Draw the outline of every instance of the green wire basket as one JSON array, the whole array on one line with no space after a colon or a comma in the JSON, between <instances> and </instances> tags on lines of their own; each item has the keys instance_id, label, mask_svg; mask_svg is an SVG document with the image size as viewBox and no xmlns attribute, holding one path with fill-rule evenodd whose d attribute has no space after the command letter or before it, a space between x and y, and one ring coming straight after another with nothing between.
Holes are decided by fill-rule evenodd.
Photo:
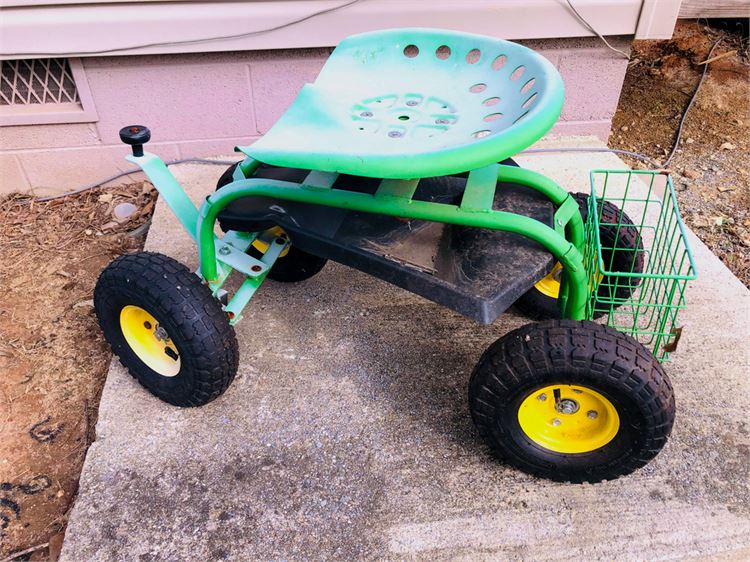
<instances>
[{"instance_id":1,"label":"green wire basket","mask_svg":"<svg viewBox=\"0 0 750 562\"><path fill-rule=\"evenodd\" d=\"M671 177L665 172L656 171L594 170L591 174L591 194L586 222L586 244L584 255L592 295L587 308L588 318L605 317L607 325L632 336L649 348L659 361L666 361L677 345L682 330L678 323L678 313L686 306L685 294L687 282L696 279L696 269L679 210ZM600 234L602 227L615 235L604 242ZM621 239L621 231L629 236L630 244L612 243ZM630 270L615 269L615 264L630 263ZM620 209L613 212L608 202Z\"/></svg>"}]
</instances>

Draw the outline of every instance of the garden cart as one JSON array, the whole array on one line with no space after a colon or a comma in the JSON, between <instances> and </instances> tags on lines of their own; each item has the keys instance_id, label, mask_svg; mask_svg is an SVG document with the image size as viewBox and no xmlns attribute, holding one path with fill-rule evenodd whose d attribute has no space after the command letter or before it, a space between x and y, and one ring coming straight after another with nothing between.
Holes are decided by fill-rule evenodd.
<instances>
[{"instance_id":1,"label":"garden cart","mask_svg":"<svg viewBox=\"0 0 750 562\"><path fill-rule=\"evenodd\" d=\"M440 30L398 29L351 36L333 51L314 84L308 84L267 134L250 146L236 148L245 158L224 172L214 192L196 209L163 162L143 149L151 134L145 126L126 126L119 135L133 150L128 159L140 166L198 246L199 268L196 274L167 256L146 252L119 257L104 270L95 289L96 314L108 342L135 378L157 397L177 406L201 406L223 394L238 371L238 346L233 328L265 278L292 283L314 276L330 260L361 270L488 325L513 304L542 320L510 332L487 348L469 381L469 408L478 432L497 456L528 472L557 480L577 482L617 478L644 465L662 449L672 429L675 407L672 388L661 364L678 340L677 314L684 305L685 286L696 274L668 174L659 172L594 171L589 194L571 194L544 175L518 166L511 158L541 138L557 122L563 103L563 83L557 71L546 59L521 45L488 37ZM232 272L243 278L231 296L224 285ZM217 221L224 235L215 235Z\"/></svg>"}]
</instances>

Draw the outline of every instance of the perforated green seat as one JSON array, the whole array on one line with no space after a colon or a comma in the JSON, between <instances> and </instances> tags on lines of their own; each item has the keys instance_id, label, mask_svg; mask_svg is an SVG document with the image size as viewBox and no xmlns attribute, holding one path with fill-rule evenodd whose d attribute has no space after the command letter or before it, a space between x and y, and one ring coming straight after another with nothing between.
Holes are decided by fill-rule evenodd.
<instances>
[{"instance_id":1,"label":"perforated green seat","mask_svg":"<svg viewBox=\"0 0 750 562\"><path fill-rule=\"evenodd\" d=\"M457 32L416 28L379 31L352 36L337 45L314 84L306 84L290 107L263 138L240 151L266 164L382 178L416 178L444 175L476 169L516 154L543 136L559 118L563 101L563 83L555 67L540 55L521 45L494 38Z\"/></svg>"}]
</instances>

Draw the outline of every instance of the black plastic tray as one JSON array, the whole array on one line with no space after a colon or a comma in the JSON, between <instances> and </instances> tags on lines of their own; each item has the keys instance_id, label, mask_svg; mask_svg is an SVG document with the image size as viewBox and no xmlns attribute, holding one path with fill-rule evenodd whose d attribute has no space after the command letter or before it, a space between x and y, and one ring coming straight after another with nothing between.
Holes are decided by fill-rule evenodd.
<instances>
[{"instance_id":1,"label":"black plastic tray","mask_svg":"<svg viewBox=\"0 0 750 562\"><path fill-rule=\"evenodd\" d=\"M288 233L294 245L307 252L330 259L365 272L452 309L481 323L491 323L552 268L553 257L541 246L519 235L503 232L397 218L261 197L250 197L235 201L220 213L219 222L225 230L258 231L278 225ZM493 208L525 215L551 226L554 208L548 200L533 190L516 184L498 183ZM421 179L414 196L415 200L459 204L466 180L464 175ZM252 177L272 179L301 183L310 171L262 165ZM332 188L373 194L380 183L378 179L341 175Z\"/></svg>"}]
</instances>

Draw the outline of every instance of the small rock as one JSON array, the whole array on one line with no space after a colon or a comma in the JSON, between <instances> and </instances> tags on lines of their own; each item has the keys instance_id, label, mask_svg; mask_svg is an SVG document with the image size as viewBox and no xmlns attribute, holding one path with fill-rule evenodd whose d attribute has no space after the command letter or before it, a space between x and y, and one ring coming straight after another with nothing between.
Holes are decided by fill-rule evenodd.
<instances>
[{"instance_id":1,"label":"small rock","mask_svg":"<svg viewBox=\"0 0 750 562\"><path fill-rule=\"evenodd\" d=\"M704 217L700 216L695 216L692 221L692 226L697 228L701 228L708 227L709 223Z\"/></svg>"},{"instance_id":2,"label":"small rock","mask_svg":"<svg viewBox=\"0 0 750 562\"><path fill-rule=\"evenodd\" d=\"M116 220L122 222L129 220L138 209L133 203L128 202L124 202L115 206L113 213Z\"/></svg>"},{"instance_id":3,"label":"small rock","mask_svg":"<svg viewBox=\"0 0 750 562\"><path fill-rule=\"evenodd\" d=\"M724 193L724 192L728 192L736 190L736 186L732 185L721 185L716 188L721 192Z\"/></svg>"},{"instance_id":4,"label":"small rock","mask_svg":"<svg viewBox=\"0 0 750 562\"><path fill-rule=\"evenodd\" d=\"M119 223L114 221L111 221L101 226L102 231L108 231L116 229L119 225Z\"/></svg>"},{"instance_id":5,"label":"small rock","mask_svg":"<svg viewBox=\"0 0 750 562\"><path fill-rule=\"evenodd\" d=\"M87 229L84 231L85 235L89 236L93 234L93 231L91 229Z\"/></svg>"},{"instance_id":6,"label":"small rock","mask_svg":"<svg viewBox=\"0 0 750 562\"><path fill-rule=\"evenodd\" d=\"M735 223L733 219L729 217L719 216L712 216L711 219L712 224L716 226L722 226L727 224L731 224Z\"/></svg>"},{"instance_id":7,"label":"small rock","mask_svg":"<svg viewBox=\"0 0 750 562\"><path fill-rule=\"evenodd\" d=\"M629 127L627 126L622 126L620 130L623 132L627 132L629 129Z\"/></svg>"},{"instance_id":8,"label":"small rock","mask_svg":"<svg viewBox=\"0 0 750 562\"><path fill-rule=\"evenodd\" d=\"M729 142L724 142L720 147L721 150L726 150L730 151L736 149L736 145L733 144Z\"/></svg>"},{"instance_id":9,"label":"small rock","mask_svg":"<svg viewBox=\"0 0 750 562\"><path fill-rule=\"evenodd\" d=\"M103 193L99 195L98 200L100 202L104 203L108 203L112 201L113 197L112 193Z\"/></svg>"},{"instance_id":10,"label":"small rock","mask_svg":"<svg viewBox=\"0 0 750 562\"><path fill-rule=\"evenodd\" d=\"M49 538L48 555L48 562L57 562L60 556L64 538L64 533L59 533Z\"/></svg>"},{"instance_id":11,"label":"small rock","mask_svg":"<svg viewBox=\"0 0 750 562\"><path fill-rule=\"evenodd\" d=\"M71 307L74 309L79 308L83 308L94 307L94 303L92 299L88 299L90 300L79 301L81 302L76 303Z\"/></svg>"},{"instance_id":12,"label":"small rock","mask_svg":"<svg viewBox=\"0 0 750 562\"><path fill-rule=\"evenodd\" d=\"M694 139L693 139L689 137L688 137L685 142L688 144L692 144L694 143Z\"/></svg>"},{"instance_id":13,"label":"small rock","mask_svg":"<svg viewBox=\"0 0 750 562\"><path fill-rule=\"evenodd\" d=\"M683 170L682 175L685 177L692 179L696 179L700 177L701 175L698 171L691 169L685 169L687 170Z\"/></svg>"}]
</instances>

